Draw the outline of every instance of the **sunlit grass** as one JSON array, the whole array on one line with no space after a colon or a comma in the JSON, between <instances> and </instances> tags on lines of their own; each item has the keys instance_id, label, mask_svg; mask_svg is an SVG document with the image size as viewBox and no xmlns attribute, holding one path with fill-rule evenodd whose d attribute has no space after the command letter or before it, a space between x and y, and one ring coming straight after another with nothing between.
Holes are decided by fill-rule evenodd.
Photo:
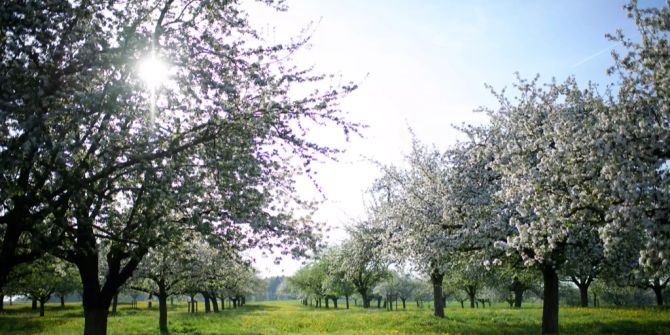
<instances>
[{"instance_id":1,"label":"sunlit grass","mask_svg":"<svg viewBox=\"0 0 670 335\"><path fill-rule=\"evenodd\" d=\"M352 306L350 310L343 309L335 310L318 309L302 306L297 301L252 303L237 310L226 309L223 313L199 313L194 315L187 313L185 304L176 304L169 309L169 328L171 334L320 334L325 333L348 334L479 334L483 335L514 334L537 334L540 328L541 308L536 305L517 310L507 308L501 305L483 309L460 308L453 304L447 308L445 320L432 317L429 305L419 310L413 304L405 311L389 311L374 308L367 310ZM562 307L560 313L561 333L566 334L670 334L670 310L654 308L572 308ZM79 304L70 304L64 309L54 305L47 308L45 317L41 318L26 305L8 306L8 314L0 316L0 334L81 334L83 327L82 311ZM118 314L109 318L108 334L158 334L158 309L147 310L145 304L140 304L139 309L133 309L128 305L120 305Z\"/></svg>"}]
</instances>

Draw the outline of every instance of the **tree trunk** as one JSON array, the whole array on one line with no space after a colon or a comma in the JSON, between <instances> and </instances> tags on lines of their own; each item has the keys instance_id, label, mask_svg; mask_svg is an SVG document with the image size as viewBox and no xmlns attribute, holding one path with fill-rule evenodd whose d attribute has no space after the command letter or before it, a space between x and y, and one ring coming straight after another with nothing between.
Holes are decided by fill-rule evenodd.
<instances>
[{"instance_id":1,"label":"tree trunk","mask_svg":"<svg viewBox=\"0 0 670 335\"><path fill-rule=\"evenodd\" d=\"M663 292L663 288L660 286L653 286L652 288L655 294L656 298L657 306L663 306L664 304L662 290Z\"/></svg>"},{"instance_id":2,"label":"tree trunk","mask_svg":"<svg viewBox=\"0 0 670 335\"><path fill-rule=\"evenodd\" d=\"M154 295L150 294L149 293L148 300L147 308L150 309L152 308L152 300L153 296Z\"/></svg>"},{"instance_id":3,"label":"tree trunk","mask_svg":"<svg viewBox=\"0 0 670 335\"><path fill-rule=\"evenodd\" d=\"M167 297L168 299L167 291L165 287L159 285L158 299L159 303L159 329L161 333L166 334L168 333L167 320Z\"/></svg>"},{"instance_id":4,"label":"tree trunk","mask_svg":"<svg viewBox=\"0 0 670 335\"><path fill-rule=\"evenodd\" d=\"M211 312L210 299L208 294L204 293L202 293L203 297L204 297L205 309L205 313L209 313Z\"/></svg>"},{"instance_id":5,"label":"tree trunk","mask_svg":"<svg viewBox=\"0 0 670 335\"><path fill-rule=\"evenodd\" d=\"M468 293L468 295L470 302L470 306L471 308L475 308L475 295L470 293Z\"/></svg>"},{"instance_id":6,"label":"tree trunk","mask_svg":"<svg viewBox=\"0 0 670 335\"><path fill-rule=\"evenodd\" d=\"M4 313L4 294L0 294L0 314Z\"/></svg>"},{"instance_id":7,"label":"tree trunk","mask_svg":"<svg viewBox=\"0 0 670 335\"><path fill-rule=\"evenodd\" d=\"M333 302L333 305L334 309L338 309L338 299L339 298L336 297L332 298Z\"/></svg>"},{"instance_id":8,"label":"tree trunk","mask_svg":"<svg viewBox=\"0 0 670 335\"><path fill-rule=\"evenodd\" d=\"M66 307L65 306L65 300L63 295L61 295L60 298L60 303L62 308Z\"/></svg>"},{"instance_id":9,"label":"tree trunk","mask_svg":"<svg viewBox=\"0 0 670 335\"><path fill-rule=\"evenodd\" d=\"M211 294L210 297L212 305L213 311L213 312L217 313L219 312L219 308L217 298L215 294Z\"/></svg>"},{"instance_id":10,"label":"tree trunk","mask_svg":"<svg viewBox=\"0 0 670 335\"><path fill-rule=\"evenodd\" d=\"M593 307L598 307L598 304L597 295L594 291L593 293Z\"/></svg>"},{"instance_id":11,"label":"tree trunk","mask_svg":"<svg viewBox=\"0 0 670 335\"><path fill-rule=\"evenodd\" d=\"M546 266L543 270L544 290L542 326L542 335L557 335L559 332L558 326L559 308L559 281L556 270L550 266Z\"/></svg>"},{"instance_id":12,"label":"tree trunk","mask_svg":"<svg viewBox=\"0 0 670 335\"><path fill-rule=\"evenodd\" d=\"M437 271L433 271L431 275L431 280L433 288L434 313L435 316L442 318L445 316L444 311L444 306L442 298L443 296L442 283L444 275L443 273Z\"/></svg>"},{"instance_id":13,"label":"tree trunk","mask_svg":"<svg viewBox=\"0 0 670 335\"><path fill-rule=\"evenodd\" d=\"M347 294L345 297L346 307L346 309L349 309L349 297Z\"/></svg>"},{"instance_id":14,"label":"tree trunk","mask_svg":"<svg viewBox=\"0 0 670 335\"><path fill-rule=\"evenodd\" d=\"M44 316L44 308L45 300L47 299L42 298L40 299L39 300L39 316L42 317Z\"/></svg>"},{"instance_id":15,"label":"tree trunk","mask_svg":"<svg viewBox=\"0 0 670 335\"><path fill-rule=\"evenodd\" d=\"M517 308L521 308L523 299L523 296L524 290L518 287L514 289L514 307Z\"/></svg>"},{"instance_id":16,"label":"tree trunk","mask_svg":"<svg viewBox=\"0 0 670 335\"><path fill-rule=\"evenodd\" d=\"M588 307L588 285L580 285L578 286L580 293L580 306L583 307Z\"/></svg>"},{"instance_id":17,"label":"tree trunk","mask_svg":"<svg viewBox=\"0 0 670 335\"><path fill-rule=\"evenodd\" d=\"M107 330L108 308L89 308L84 311L85 320L84 321L84 335L105 335Z\"/></svg>"},{"instance_id":18,"label":"tree trunk","mask_svg":"<svg viewBox=\"0 0 670 335\"><path fill-rule=\"evenodd\" d=\"M369 299L367 295L367 291L365 290L359 289L358 291L362 298L363 308L369 308L369 303L368 299ZM356 300L355 301L356 303Z\"/></svg>"},{"instance_id":19,"label":"tree trunk","mask_svg":"<svg viewBox=\"0 0 670 335\"><path fill-rule=\"evenodd\" d=\"M32 301L31 310L37 310L37 300L36 298L32 298Z\"/></svg>"},{"instance_id":20,"label":"tree trunk","mask_svg":"<svg viewBox=\"0 0 670 335\"><path fill-rule=\"evenodd\" d=\"M326 295L325 300L325 308L328 309L329 309L329 299Z\"/></svg>"},{"instance_id":21,"label":"tree trunk","mask_svg":"<svg viewBox=\"0 0 670 335\"><path fill-rule=\"evenodd\" d=\"M379 296L377 298L377 308L379 309L381 308L381 304L382 298L383 297Z\"/></svg>"},{"instance_id":22,"label":"tree trunk","mask_svg":"<svg viewBox=\"0 0 670 335\"><path fill-rule=\"evenodd\" d=\"M401 298L402 303L402 307L404 311L406 308L406 298Z\"/></svg>"},{"instance_id":23,"label":"tree trunk","mask_svg":"<svg viewBox=\"0 0 670 335\"><path fill-rule=\"evenodd\" d=\"M117 310L118 298L118 293L116 293L112 301L112 315L116 315Z\"/></svg>"},{"instance_id":24,"label":"tree trunk","mask_svg":"<svg viewBox=\"0 0 670 335\"><path fill-rule=\"evenodd\" d=\"M464 301L466 300L459 300L459 301L461 305L462 309L464 309Z\"/></svg>"}]
</instances>

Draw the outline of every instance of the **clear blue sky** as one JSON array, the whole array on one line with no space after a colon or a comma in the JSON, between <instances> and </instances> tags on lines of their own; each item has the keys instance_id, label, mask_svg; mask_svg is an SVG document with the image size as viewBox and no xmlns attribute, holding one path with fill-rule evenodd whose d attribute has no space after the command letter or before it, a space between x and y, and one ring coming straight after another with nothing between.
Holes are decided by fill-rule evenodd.
<instances>
[{"instance_id":1,"label":"clear blue sky","mask_svg":"<svg viewBox=\"0 0 670 335\"><path fill-rule=\"evenodd\" d=\"M461 137L450 125L466 122L486 122L485 117L471 111L480 106L496 107L495 101L484 86L485 82L497 89L511 86L516 70L526 79L540 73L542 82L574 75L580 83L592 81L605 85L611 81L604 72L612 63L610 53L616 47L603 36L621 27L630 37L637 37L635 27L623 10L624 0L500 1L321 0L289 0L287 13L278 13L251 5L250 20L264 31L269 40L281 41L295 35L311 21L318 22L313 33L311 49L300 52L295 60L301 65L314 65L318 71L341 74L345 80L360 82L360 89L344 100L342 106L351 119L369 124L364 137L343 145L336 135L319 130L318 135L324 141L346 146L348 150L339 163L328 162L320 165L318 181L329 199L317 217L334 228L329 238L333 243L344 237L341 227L354 218L363 216L363 192L378 174L377 169L366 160L371 158L384 163L399 163L410 145L410 135L406 128L410 125L421 140L444 149ZM259 267L264 274L292 273L297 267L297 263L287 262L277 268L268 261L260 260ZM640 1L641 6L662 5L663 1ZM307 185L301 188L308 195L311 187Z\"/></svg>"}]
</instances>

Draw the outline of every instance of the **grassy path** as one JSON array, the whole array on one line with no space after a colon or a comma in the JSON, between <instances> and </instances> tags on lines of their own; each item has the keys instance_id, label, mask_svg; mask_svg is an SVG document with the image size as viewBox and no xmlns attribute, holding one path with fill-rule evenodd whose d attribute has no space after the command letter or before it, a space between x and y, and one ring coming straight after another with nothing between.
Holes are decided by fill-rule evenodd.
<instances>
[{"instance_id":1,"label":"grassy path","mask_svg":"<svg viewBox=\"0 0 670 335\"><path fill-rule=\"evenodd\" d=\"M235 310L226 309L223 313L209 313L187 314L185 304L176 304L170 307L168 317L170 334L321 334L325 333L340 334L462 334L485 335L514 334L538 334L540 325L541 308L536 306L515 310L499 306L483 309L464 309L454 306L446 309L447 317L442 320L432 317L429 308L419 309L412 307L405 311L366 310L359 308L333 310L317 309L302 306L297 301L250 303L245 307ZM642 308L562 308L560 314L561 334L641 334L670 335L670 309ZM77 305L68 305L65 309L50 305L46 312L47 317L39 318L26 306L10 306L9 313L0 316L0 334L81 334L83 327L82 309ZM140 310L120 305L118 316L110 317L108 334L158 334L158 316L157 307L149 311L140 304Z\"/></svg>"}]
</instances>

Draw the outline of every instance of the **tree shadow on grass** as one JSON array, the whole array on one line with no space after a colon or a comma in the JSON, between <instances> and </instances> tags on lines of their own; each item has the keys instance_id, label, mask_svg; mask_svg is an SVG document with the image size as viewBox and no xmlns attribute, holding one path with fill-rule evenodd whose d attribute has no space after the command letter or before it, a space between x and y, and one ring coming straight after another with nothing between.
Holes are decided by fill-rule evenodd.
<instances>
[{"instance_id":1,"label":"tree shadow on grass","mask_svg":"<svg viewBox=\"0 0 670 335\"><path fill-rule=\"evenodd\" d=\"M66 318L62 318L58 317L29 317L31 318L20 317L0 318L0 334L18 334L37 333L41 333L70 321Z\"/></svg>"}]
</instances>

